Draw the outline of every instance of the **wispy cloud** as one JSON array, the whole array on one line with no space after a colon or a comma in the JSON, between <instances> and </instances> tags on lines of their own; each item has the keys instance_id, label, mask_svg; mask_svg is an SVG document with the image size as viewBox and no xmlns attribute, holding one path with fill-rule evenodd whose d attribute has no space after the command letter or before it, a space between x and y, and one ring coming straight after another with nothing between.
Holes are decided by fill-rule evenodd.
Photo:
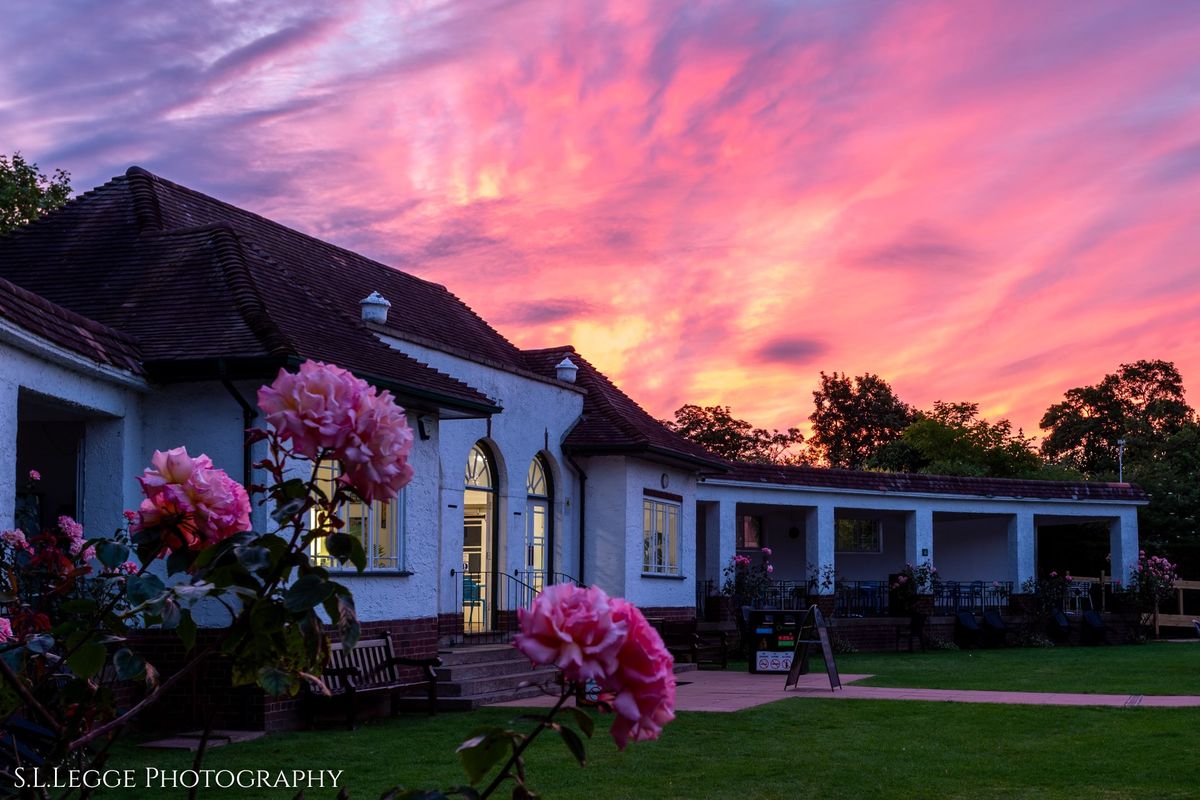
<instances>
[{"instance_id":1,"label":"wispy cloud","mask_svg":"<svg viewBox=\"0 0 1200 800\"><path fill-rule=\"evenodd\" d=\"M0 150L20 149L44 166L71 169L79 189L99 183L134 163L447 285L521 346L573 343L660 417L684 402L722 402L762 426L803 421L819 369L881 373L912 403L963 397L1032 431L1043 409L1068 389L1140 356L1174 359L1194 387L1199 379L1200 229L1194 223L1199 174L1200 7L1186 3L1095 2L1083 13L1070 4L940 0L829 3L539 2L210 2L189 12L149 0L76 1L14 9L0 32Z\"/></svg>"}]
</instances>

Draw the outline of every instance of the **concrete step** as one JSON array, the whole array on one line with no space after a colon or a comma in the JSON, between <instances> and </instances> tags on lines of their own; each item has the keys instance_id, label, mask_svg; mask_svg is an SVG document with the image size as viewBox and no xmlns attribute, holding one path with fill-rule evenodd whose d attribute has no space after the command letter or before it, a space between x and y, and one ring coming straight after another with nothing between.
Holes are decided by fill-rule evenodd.
<instances>
[{"instance_id":1,"label":"concrete step","mask_svg":"<svg viewBox=\"0 0 1200 800\"><path fill-rule=\"evenodd\" d=\"M515 659L475 662L440 667L436 669L438 680L442 682L455 682L493 676L504 675L520 672L527 672L533 668L528 659L523 657L519 659Z\"/></svg>"},{"instance_id":2,"label":"concrete step","mask_svg":"<svg viewBox=\"0 0 1200 800\"><path fill-rule=\"evenodd\" d=\"M546 684L555 681L558 671L554 668L542 668L537 670L530 670L500 675L492 675L466 680L450 682L439 682L438 688L439 696L454 697L458 696L485 695L506 691L514 691L522 689L531 684L536 685Z\"/></svg>"},{"instance_id":3,"label":"concrete step","mask_svg":"<svg viewBox=\"0 0 1200 800\"><path fill-rule=\"evenodd\" d=\"M443 648L438 651L438 656L442 661L444 667L448 667L485 662L514 661L523 661L528 664L528 659L511 645L486 645L480 646L449 648Z\"/></svg>"}]
</instances>

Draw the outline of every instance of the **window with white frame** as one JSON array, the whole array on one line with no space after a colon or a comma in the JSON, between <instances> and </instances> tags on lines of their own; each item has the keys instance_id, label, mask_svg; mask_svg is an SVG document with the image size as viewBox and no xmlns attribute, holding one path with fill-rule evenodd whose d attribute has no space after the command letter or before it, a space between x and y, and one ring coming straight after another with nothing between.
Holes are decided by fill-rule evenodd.
<instances>
[{"instance_id":1,"label":"window with white frame","mask_svg":"<svg viewBox=\"0 0 1200 800\"><path fill-rule=\"evenodd\" d=\"M680 504L646 497L643 501L644 545L643 572L649 574L680 575L679 539L679 522Z\"/></svg>"},{"instance_id":2,"label":"window with white frame","mask_svg":"<svg viewBox=\"0 0 1200 800\"><path fill-rule=\"evenodd\" d=\"M882 521L877 519L837 519L835 533L835 552L842 553L878 554L882 552Z\"/></svg>"},{"instance_id":3,"label":"window with white frame","mask_svg":"<svg viewBox=\"0 0 1200 800\"><path fill-rule=\"evenodd\" d=\"M405 571L405 543L404 528L406 491L402 490L392 501L375 501L368 504L355 499L347 502L340 508L339 515L344 524L339 530L360 540L366 555L366 570L383 571ZM344 565L326 551L325 538L318 538L310 546L310 557L314 564L333 570L355 568L350 562ZM317 477L318 485L328 494L332 494L340 471L336 464L322 463ZM327 527L315 509L309 512L309 529Z\"/></svg>"}]
</instances>

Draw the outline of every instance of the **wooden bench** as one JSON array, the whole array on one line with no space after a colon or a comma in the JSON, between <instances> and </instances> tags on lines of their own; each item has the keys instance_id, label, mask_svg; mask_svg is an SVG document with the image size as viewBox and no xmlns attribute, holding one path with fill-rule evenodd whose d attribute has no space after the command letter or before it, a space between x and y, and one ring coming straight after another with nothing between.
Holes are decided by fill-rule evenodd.
<instances>
[{"instance_id":1,"label":"wooden bench","mask_svg":"<svg viewBox=\"0 0 1200 800\"><path fill-rule=\"evenodd\" d=\"M704 662L720 664L722 668L727 667L728 657L728 639L726 631L700 632L696 619L672 621L657 617L647 619L659 632L667 649L679 661L689 661L696 664Z\"/></svg>"},{"instance_id":2,"label":"wooden bench","mask_svg":"<svg viewBox=\"0 0 1200 800\"><path fill-rule=\"evenodd\" d=\"M395 655L390 634L386 633L379 637L360 640L354 648L348 649L340 642L331 643L329 658L322 672L323 681L330 692L329 697L310 689L305 698L305 714L310 728L320 708L330 705L345 705L347 729L353 729L357 723L360 696L389 694L391 716L397 716L400 698L414 688L424 688L428 698L428 709L431 716L436 711L437 687L435 667L442 665L439 658L415 659ZM420 669L420 679L414 680L402 678L401 667L415 667Z\"/></svg>"}]
</instances>

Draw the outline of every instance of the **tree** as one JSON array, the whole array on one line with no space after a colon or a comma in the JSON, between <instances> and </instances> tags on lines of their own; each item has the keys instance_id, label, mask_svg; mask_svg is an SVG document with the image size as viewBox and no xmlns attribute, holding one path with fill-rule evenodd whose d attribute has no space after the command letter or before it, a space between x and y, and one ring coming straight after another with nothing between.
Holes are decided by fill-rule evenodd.
<instances>
[{"instance_id":1,"label":"tree","mask_svg":"<svg viewBox=\"0 0 1200 800\"><path fill-rule=\"evenodd\" d=\"M899 439L884 446L869 459L868 466L892 471L921 472L934 474L1000 477L1047 477L1044 463L1033 447L1033 439L1026 438L1020 430L1013 432L1011 423L1005 418L993 424L978 416L978 404L969 402L951 403L936 401L932 411L918 411L914 422L905 429Z\"/></svg>"},{"instance_id":2,"label":"tree","mask_svg":"<svg viewBox=\"0 0 1200 800\"><path fill-rule=\"evenodd\" d=\"M729 406L716 406L702 407L688 403L676 410L673 421L664 420L663 424L673 431L699 444L715 454L730 460L760 463L797 463L803 460L797 449L803 443L804 437L796 427L784 431L755 428L750 422L733 417Z\"/></svg>"},{"instance_id":3,"label":"tree","mask_svg":"<svg viewBox=\"0 0 1200 800\"><path fill-rule=\"evenodd\" d=\"M43 174L35 163L27 162L20 153L16 151L10 159L0 153L0 236L61 206L68 200L71 190L69 173L58 168L50 178Z\"/></svg>"},{"instance_id":4,"label":"tree","mask_svg":"<svg viewBox=\"0 0 1200 800\"><path fill-rule=\"evenodd\" d=\"M870 373L852 378L836 372L831 375L820 372L820 389L813 392L815 408L810 417L812 432L809 442L811 452L831 467L860 469L885 445L898 439L914 418L914 410L898 398L885 380Z\"/></svg>"},{"instance_id":5,"label":"tree","mask_svg":"<svg viewBox=\"0 0 1200 800\"><path fill-rule=\"evenodd\" d=\"M1048 459L1061 462L1081 471L1089 478L1115 478L1118 472L1118 440L1125 439L1127 463L1135 464L1163 457L1165 443L1182 430L1196 416L1185 400L1182 378L1172 362L1143 360L1120 366L1117 372L1106 376L1099 384L1067 390L1062 402L1052 405L1041 419L1040 427L1048 433L1042 444L1042 452Z\"/></svg>"}]
</instances>

